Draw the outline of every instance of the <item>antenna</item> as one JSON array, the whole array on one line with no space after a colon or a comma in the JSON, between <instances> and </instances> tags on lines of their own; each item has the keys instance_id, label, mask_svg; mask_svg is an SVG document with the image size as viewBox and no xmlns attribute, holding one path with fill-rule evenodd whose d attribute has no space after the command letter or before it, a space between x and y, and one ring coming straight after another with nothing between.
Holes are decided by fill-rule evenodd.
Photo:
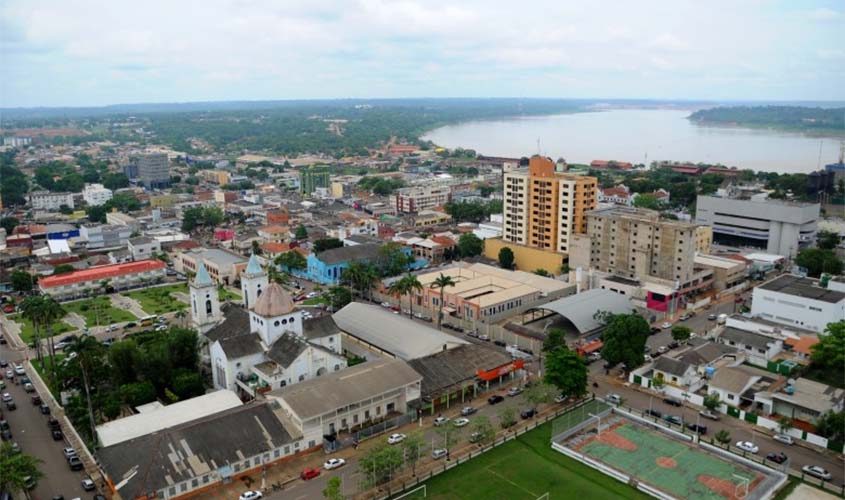
<instances>
[{"instance_id":1,"label":"antenna","mask_svg":"<svg viewBox=\"0 0 845 500\"><path fill-rule=\"evenodd\" d=\"M823 140L820 140L819 155L818 154L817 168L821 168L822 149L823 145Z\"/></svg>"},{"instance_id":2,"label":"antenna","mask_svg":"<svg viewBox=\"0 0 845 500\"><path fill-rule=\"evenodd\" d=\"M537 153L540 157L541 155L540 139L538 136L537 141Z\"/></svg>"},{"instance_id":3,"label":"antenna","mask_svg":"<svg viewBox=\"0 0 845 500\"><path fill-rule=\"evenodd\" d=\"M845 164L845 139L844 139L840 141L840 145L839 160L838 162L840 165Z\"/></svg>"}]
</instances>

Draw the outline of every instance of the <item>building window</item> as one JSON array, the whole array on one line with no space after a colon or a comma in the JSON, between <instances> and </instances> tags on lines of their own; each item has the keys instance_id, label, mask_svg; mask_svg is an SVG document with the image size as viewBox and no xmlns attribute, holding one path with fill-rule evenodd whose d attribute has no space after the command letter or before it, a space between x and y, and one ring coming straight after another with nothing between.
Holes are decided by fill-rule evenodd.
<instances>
[{"instance_id":1,"label":"building window","mask_svg":"<svg viewBox=\"0 0 845 500\"><path fill-rule=\"evenodd\" d=\"M280 323L277 319L274 323L274 327L275 325L276 327L280 326Z\"/></svg>"}]
</instances>

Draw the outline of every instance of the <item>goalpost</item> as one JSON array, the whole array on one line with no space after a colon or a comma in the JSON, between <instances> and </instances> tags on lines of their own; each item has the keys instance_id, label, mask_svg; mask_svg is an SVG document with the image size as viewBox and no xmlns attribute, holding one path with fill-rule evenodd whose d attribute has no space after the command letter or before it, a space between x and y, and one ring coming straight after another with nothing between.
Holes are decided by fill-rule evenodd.
<instances>
[{"instance_id":1,"label":"goalpost","mask_svg":"<svg viewBox=\"0 0 845 500\"><path fill-rule=\"evenodd\" d=\"M548 500L550 499L549 492L547 492L543 494L539 496L538 496L536 500Z\"/></svg>"},{"instance_id":2,"label":"goalpost","mask_svg":"<svg viewBox=\"0 0 845 500\"><path fill-rule=\"evenodd\" d=\"M735 488L735 494L736 498L741 500L747 497L750 479L740 475L736 474L732 474L733 477L739 481Z\"/></svg>"},{"instance_id":3,"label":"goalpost","mask_svg":"<svg viewBox=\"0 0 845 500\"><path fill-rule=\"evenodd\" d=\"M422 490L422 497L425 498L427 497L427 485L423 484L401 495L394 498L394 500L399 500L417 492Z\"/></svg>"}]
</instances>

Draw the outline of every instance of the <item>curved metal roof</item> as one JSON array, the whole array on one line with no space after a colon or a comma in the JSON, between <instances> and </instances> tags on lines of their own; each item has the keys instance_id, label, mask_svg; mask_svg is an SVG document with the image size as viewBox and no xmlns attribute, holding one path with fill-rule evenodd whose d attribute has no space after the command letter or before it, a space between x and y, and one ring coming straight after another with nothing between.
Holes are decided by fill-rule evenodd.
<instances>
[{"instance_id":1,"label":"curved metal roof","mask_svg":"<svg viewBox=\"0 0 845 500\"><path fill-rule=\"evenodd\" d=\"M604 289L593 289L578 294L565 297L538 307L538 309L550 310L564 317L573 323L580 333L586 333L600 328L604 325L592 317L599 311L607 311L614 314L626 314L635 309L628 299L623 295Z\"/></svg>"}]
</instances>

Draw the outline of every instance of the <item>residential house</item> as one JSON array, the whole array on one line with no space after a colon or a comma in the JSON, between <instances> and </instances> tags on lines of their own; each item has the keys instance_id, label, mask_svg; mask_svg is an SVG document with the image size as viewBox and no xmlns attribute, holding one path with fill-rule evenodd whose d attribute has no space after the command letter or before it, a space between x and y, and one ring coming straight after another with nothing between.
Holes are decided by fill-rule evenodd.
<instances>
[{"instance_id":1,"label":"residential house","mask_svg":"<svg viewBox=\"0 0 845 500\"><path fill-rule=\"evenodd\" d=\"M141 237L131 238L128 243L128 249L131 254L133 260L141 260L154 257L157 254L161 252L161 244L159 240L145 236Z\"/></svg>"},{"instance_id":2,"label":"residential house","mask_svg":"<svg viewBox=\"0 0 845 500\"><path fill-rule=\"evenodd\" d=\"M845 404L845 390L803 378L798 378L793 384L785 387L780 391L774 392L758 393L756 399L769 414L775 414L815 424L822 415L830 411L837 413L843 411L843 404Z\"/></svg>"},{"instance_id":3,"label":"residential house","mask_svg":"<svg viewBox=\"0 0 845 500\"><path fill-rule=\"evenodd\" d=\"M713 377L709 382L708 387L709 394L715 393L719 395L721 401L731 406L737 407L744 403L751 403L754 399L754 393L749 394L745 393L762 378L753 372L742 367L734 367L726 366L718 369Z\"/></svg>"},{"instance_id":4,"label":"residential house","mask_svg":"<svg viewBox=\"0 0 845 500\"><path fill-rule=\"evenodd\" d=\"M227 285L234 284L247 264L247 259L240 255L220 249L197 249L180 253L175 256L173 263L175 270L184 273L196 273L201 262L211 276L217 283Z\"/></svg>"},{"instance_id":5,"label":"residential house","mask_svg":"<svg viewBox=\"0 0 845 500\"><path fill-rule=\"evenodd\" d=\"M685 361L665 356L661 356L655 361L653 369L654 371L653 380L660 381L667 384L682 388L688 388L692 383L698 379L695 367L691 364Z\"/></svg>"}]
</instances>

